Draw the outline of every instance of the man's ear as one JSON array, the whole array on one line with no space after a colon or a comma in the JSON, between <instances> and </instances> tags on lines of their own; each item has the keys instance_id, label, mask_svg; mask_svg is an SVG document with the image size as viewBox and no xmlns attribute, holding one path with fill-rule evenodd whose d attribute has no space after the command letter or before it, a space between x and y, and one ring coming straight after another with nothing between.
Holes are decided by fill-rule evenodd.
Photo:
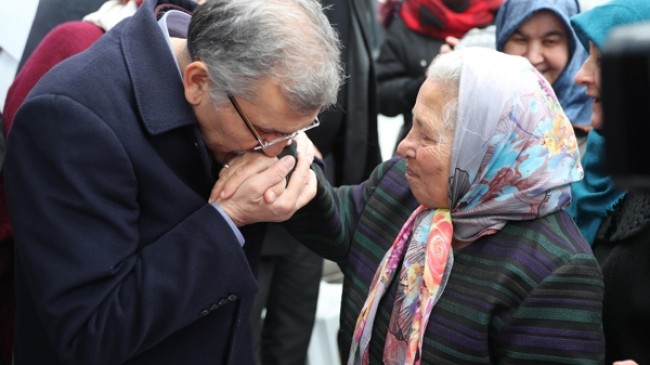
<instances>
[{"instance_id":1,"label":"man's ear","mask_svg":"<svg viewBox=\"0 0 650 365\"><path fill-rule=\"evenodd\" d=\"M200 61L195 61L188 64L183 70L183 80L185 99L192 105L199 105L207 96L209 99L210 82L206 65Z\"/></svg>"}]
</instances>

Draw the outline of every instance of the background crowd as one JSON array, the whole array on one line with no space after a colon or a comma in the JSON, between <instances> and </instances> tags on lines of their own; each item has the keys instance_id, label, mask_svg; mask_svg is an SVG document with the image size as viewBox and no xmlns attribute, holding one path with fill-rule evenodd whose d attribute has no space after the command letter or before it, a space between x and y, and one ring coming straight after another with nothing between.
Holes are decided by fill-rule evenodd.
<instances>
[{"instance_id":1,"label":"background crowd","mask_svg":"<svg viewBox=\"0 0 650 365\"><path fill-rule=\"evenodd\" d=\"M650 2L644 0L141 0L32 0L0 3L0 115L2 126L0 201L0 365L86 363L101 364L208 363L307 364L324 272L334 272L341 299L329 304L340 309L337 356L346 364L407 364L570 363L631 365L650 363L650 194L647 189L622 186L610 176L606 162L608 128L616 128L617 119L604 117L600 63L610 35L620 27L650 22ZM385 139L387 122L396 133ZM291 146L294 158L282 157Z\"/></svg>"}]
</instances>

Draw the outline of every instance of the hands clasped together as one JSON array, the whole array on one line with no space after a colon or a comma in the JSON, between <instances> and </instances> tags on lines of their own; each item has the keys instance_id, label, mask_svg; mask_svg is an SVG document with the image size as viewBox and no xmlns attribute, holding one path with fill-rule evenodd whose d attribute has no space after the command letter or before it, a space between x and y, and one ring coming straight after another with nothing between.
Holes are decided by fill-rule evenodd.
<instances>
[{"instance_id":1,"label":"hands clasped together","mask_svg":"<svg viewBox=\"0 0 650 365\"><path fill-rule=\"evenodd\" d=\"M230 217L238 227L258 222L281 222L287 220L299 209L312 200L316 193L316 175L310 168L316 152L314 145L304 133L300 133L292 143L297 143L297 160L292 156L285 156L279 159L258 152L241 154L227 163L228 167L221 170L219 177L210 195L209 202L218 204ZM295 169L288 182L286 177L295 165Z\"/></svg>"}]
</instances>

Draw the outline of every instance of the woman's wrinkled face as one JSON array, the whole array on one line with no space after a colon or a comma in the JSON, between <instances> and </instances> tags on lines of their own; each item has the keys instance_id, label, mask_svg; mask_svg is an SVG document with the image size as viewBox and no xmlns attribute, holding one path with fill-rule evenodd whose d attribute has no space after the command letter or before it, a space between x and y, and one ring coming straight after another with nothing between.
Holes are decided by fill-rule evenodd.
<instances>
[{"instance_id":1,"label":"woman's wrinkled face","mask_svg":"<svg viewBox=\"0 0 650 365\"><path fill-rule=\"evenodd\" d=\"M593 99L591 119L591 124L594 128L598 129L602 128L603 120L603 113L600 95L601 86L600 75L600 52L596 46L591 41L589 44L589 56L576 75L575 78L575 82L586 87L586 94Z\"/></svg>"},{"instance_id":2,"label":"woman's wrinkled face","mask_svg":"<svg viewBox=\"0 0 650 365\"><path fill-rule=\"evenodd\" d=\"M443 112L445 105L450 101L441 91L444 85L435 81L428 79L420 89L413 112L413 125L407 136L398 146L398 154L406 159L407 166L406 173L407 180L416 199L422 204L430 208L449 208L448 189L448 184L453 138L453 127L445 126Z\"/></svg>"},{"instance_id":3,"label":"woman's wrinkled face","mask_svg":"<svg viewBox=\"0 0 650 365\"><path fill-rule=\"evenodd\" d=\"M551 85L556 81L567 65L570 57L569 42L569 34L562 20L554 13L548 10L540 10L520 26L510 37L504 45L504 52L510 54L522 56L528 59L531 64L548 80Z\"/></svg>"}]
</instances>

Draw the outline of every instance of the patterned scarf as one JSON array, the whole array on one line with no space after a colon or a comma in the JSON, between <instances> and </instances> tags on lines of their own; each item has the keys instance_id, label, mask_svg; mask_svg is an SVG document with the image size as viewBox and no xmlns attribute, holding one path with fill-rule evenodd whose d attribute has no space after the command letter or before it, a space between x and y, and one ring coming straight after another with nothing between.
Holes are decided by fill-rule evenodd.
<instances>
[{"instance_id":1,"label":"patterned scarf","mask_svg":"<svg viewBox=\"0 0 650 365\"><path fill-rule=\"evenodd\" d=\"M465 48L439 58L433 64L458 56L463 59L462 75L459 88L458 107L450 165L449 204L451 211L418 207L404 225L380 264L370 285L369 294L357 320L353 337L348 365L368 364L368 348L380 300L395 277L400 277L384 349L383 362L391 365L420 363L422 345L431 312L443 292L453 267L452 239L470 243L482 236L497 232L510 221L536 219L565 208L571 199L570 185L583 177L576 140L571 125L546 79L524 58L482 48Z\"/></svg>"},{"instance_id":2,"label":"patterned scarf","mask_svg":"<svg viewBox=\"0 0 650 365\"><path fill-rule=\"evenodd\" d=\"M372 326L379 302L393 279L401 263L397 296L391 317L384 355L384 364L419 364L422 342L430 313L443 291L453 264L453 256L451 249L453 230L449 211L445 209L432 210L421 205L412 214L402 228L393 244L384 257L373 279L367 299L357 320L348 365L359 364L368 364L368 354L366 350L371 338Z\"/></svg>"}]
</instances>

